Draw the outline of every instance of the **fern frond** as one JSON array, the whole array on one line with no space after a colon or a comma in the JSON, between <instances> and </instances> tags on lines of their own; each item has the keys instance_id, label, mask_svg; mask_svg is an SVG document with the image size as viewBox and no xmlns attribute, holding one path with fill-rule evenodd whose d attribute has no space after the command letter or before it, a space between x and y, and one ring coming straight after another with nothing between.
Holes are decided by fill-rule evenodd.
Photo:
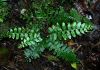
<instances>
[{"instance_id":1,"label":"fern frond","mask_svg":"<svg viewBox=\"0 0 100 70\"><path fill-rule=\"evenodd\" d=\"M77 62L78 61L76 56L72 50L70 50L72 49L68 47L59 41L55 38L53 36L55 35L51 34L49 37L48 41L47 39L47 45L48 43L47 48L51 51L53 51L53 54L57 56L58 57L70 62ZM52 38L51 39L51 37L52 37Z\"/></svg>"},{"instance_id":2,"label":"fern frond","mask_svg":"<svg viewBox=\"0 0 100 70\"><path fill-rule=\"evenodd\" d=\"M57 24L52 26L52 27L49 28L49 32L52 33L57 33L57 35L58 33L57 38L61 39L62 38L65 40L72 39L72 37L81 36L83 33L84 35L86 31L87 32L93 29L93 25L92 24L88 24L79 22L78 23L74 22L71 24L69 22L67 26L65 23L64 24L63 22L61 26L58 22Z\"/></svg>"},{"instance_id":3,"label":"fern frond","mask_svg":"<svg viewBox=\"0 0 100 70\"><path fill-rule=\"evenodd\" d=\"M16 39L16 40L20 39L21 41L21 45L20 43L19 48L22 48L23 47L35 45L37 43L42 41L42 37L41 39L40 34L37 29L36 31L35 28L31 29L26 29L22 27L23 28L17 27L19 28L10 29L7 34L9 37L10 38Z\"/></svg>"},{"instance_id":4,"label":"fern frond","mask_svg":"<svg viewBox=\"0 0 100 70\"><path fill-rule=\"evenodd\" d=\"M40 57L40 55L44 50L46 48L39 46L38 43L36 47L36 44L33 48L33 46L30 46L24 50L24 54L26 59L27 59L28 62L31 62L32 59L36 59Z\"/></svg>"}]
</instances>

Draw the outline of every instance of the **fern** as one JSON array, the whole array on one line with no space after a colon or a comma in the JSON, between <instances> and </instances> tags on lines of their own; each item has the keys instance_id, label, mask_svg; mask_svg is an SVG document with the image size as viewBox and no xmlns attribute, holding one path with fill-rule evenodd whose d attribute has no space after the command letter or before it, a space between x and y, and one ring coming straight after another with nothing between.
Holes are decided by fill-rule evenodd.
<instances>
[{"instance_id":1,"label":"fern","mask_svg":"<svg viewBox=\"0 0 100 70\"><path fill-rule=\"evenodd\" d=\"M75 22L71 24L69 22L67 26L65 23L62 23L61 26L58 22L57 24L52 26L53 27L49 27L48 32L51 34L49 34L47 39L45 39L45 40L41 38L39 30L39 28L40 27L31 25L31 27L27 28L22 27L21 29L20 27L14 28L9 30L7 34L9 37L10 38L16 39L16 40L20 39L21 40L21 44L17 47L22 48L23 48L27 46L30 46L24 50L25 56L28 60L29 61L31 61L31 59L35 59L39 57L40 55L46 48L50 50L51 52L52 50L55 56L56 54L56 56L64 59L71 62L76 62L77 60L77 58L73 51L66 45L65 45L60 41L65 40L72 39L72 37L75 37L79 35L80 37L83 33L84 35L86 31L87 33L88 31L93 29L93 25L92 24L88 24L79 22L77 23Z\"/></svg>"},{"instance_id":2,"label":"fern","mask_svg":"<svg viewBox=\"0 0 100 70\"><path fill-rule=\"evenodd\" d=\"M49 37L49 39L47 41L47 47L45 47L49 49L49 51L53 51L53 54L57 56L58 57L70 62L77 62L78 61L76 56L72 50L70 49L72 48L70 48L62 43L62 42L59 41L54 38L53 38L52 34L53 35L52 33Z\"/></svg>"},{"instance_id":3,"label":"fern","mask_svg":"<svg viewBox=\"0 0 100 70\"><path fill-rule=\"evenodd\" d=\"M32 46L30 46L24 50L24 54L26 59L27 59L28 62L31 62L32 59L36 59L40 57L41 53L43 52L45 48L43 47L39 44Z\"/></svg>"},{"instance_id":4,"label":"fern","mask_svg":"<svg viewBox=\"0 0 100 70\"><path fill-rule=\"evenodd\" d=\"M32 23L33 21L40 24L34 24L24 27L19 27L11 28L7 33L5 36L4 35L9 28L5 28L7 29L4 31L1 24L0 30L1 28L0 40L2 37L6 37L4 36L14 39L22 41L20 42L22 43L18 45L18 48L25 48L24 53L26 59L27 59L30 63L32 58L33 59L39 58L42 53L45 49L49 49L49 51L52 51L54 55L58 57L68 61L70 62L74 62L78 61L74 51L72 51L70 47L63 43L63 39L64 40L72 39L73 37L80 36L93 29L93 25L86 19L80 15L79 14L75 9L72 9L68 12L66 12L64 8L61 6L60 6L56 8L53 4L53 0L41 0L40 2L36 1L32 1L32 2L29 9L24 9L27 11L23 13L21 13L20 18L26 20L26 23ZM7 6L8 4L2 0L0 2L0 23L4 22L5 16L8 15L8 8L6 8L6 4ZM47 27L48 29L48 33L47 37L43 37L40 31L42 27L43 30L43 26L41 26L45 23L49 23ZM68 0L60 0L60 2L65 3L67 3ZM73 0L70 0L70 2L69 4L73 2ZM52 26L48 28L49 25L53 25ZM63 22L67 22L69 24L67 24ZM79 22L81 21L85 23L83 23ZM76 22L73 22L74 20ZM23 8L21 11L22 12ZM58 22L57 24L55 23ZM73 23L71 24L72 21ZM4 24L3 26L5 26Z\"/></svg>"},{"instance_id":5,"label":"fern","mask_svg":"<svg viewBox=\"0 0 100 70\"><path fill-rule=\"evenodd\" d=\"M53 23L55 25L52 25L52 26L48 28L49 36L48 34L47 38L42 37L40 33L40 29L42 28L38 27L42 25L38 24L40 25L36 24L34 24L30 25L25 28L26 27L16 27L11 29L7 32L7 36L10 38L18 40L19 39L21 40L21 44L19 44L18 48L25 48L24 53L26 59L27 59L30 63L32 58L33 59L39 58L42 53L45 49L49 49L49 51L52 51L54 55L55 55L60 58L64 59L70 62L74 62L78 61L76 55L74 54L75 52L71 50L68 46L61 41L65 40L72 39L73 37L80 36L93 29L93 25L89 23L88 22L88 21L84 23L78 22L82 20L80 15L77 12L75 9L72 9L69 13L71 14L66 13L64 9L62 8L64 7L58 7L60 8L55 11L52 8L48 9L52 11L49 12L48 10L46 14L43 10L39 9L38 10L40 11L35 11L35 14L36 18L42 22L47 19L49 23ZM71 23L66 24L63 22L67 22L66 21ZM74 15L78 15L78 16L79 17L75 18L76 16ZM53 14L55 15L53 16L55 17L51 18ZM28 18L24 16L25 18L29 19L32 17ZM74 22L71 24L72 21L77 21L75 22ZM31 22L30 20L27 22ZM52 15L51 16L51 17L48 16ZM57 21L58 23L55 22ZM84 18L83 20L85 20ZM63 24L60 24L61 23Z\"/></svg>"},{"instance_id":6,"label":"fern","mask_svg":"<svg viewBox=\"0 0 100 70\"><path fill-rule=\"evenodd\" d=\"M48 27L50 28L48 30L50 34L47 41L49 50L53 50L54 54L59 57L63 57L63 59L64 59L71 62L76 62L77 60L77 58L73 51L66 45L65 46L62 42L61 44L61 41L64 40L72 39L72 37L75 37L79 35L80 37L83 33L84 35L86 31L87 33L88 31L93 29L93 25L79 22L80 23L73 22L71 25L69 22L67 26L65 23L62 23L61 26L58 22L56 25L52 25L52 27Z\"/></svg>"},{"instance_id":7,"label":"fern","mask_svg":"<svg viewBox=\"0 0 100 70\"><path fill-rule=\"evenodd\" d=\"M55 33L53 34L57 33L57 37L56 36L55 34L55 38L58 38L61 40L63 38L65 40L72 39L72 37L76 37L77 35L81 36L81 35L86 33L84 32L88 32L88 31L93 29L93 25L92 24L88 24L79 22L78 23L74 22L71 24L69 22L67 26L64 22L63 24L62 22L61 27L59 23L57 23L57 24L52 26L52 27L49 28L49 32L51 33Z\"/></svg>"},{"instance_id":8,"label":"fern","mask_svg":"<svg viewBox=\"0 0 100 70\"><path fill-rule=\"evenodd\" d=\"M7 34L9 37L10 38L16 39L16 40L20 39L21 40L21 44L17 47L22 48L28 46L35 45L40 42L42 41L42 37L41 39L40 34L38 31L39 31L36 27L32 27L31 29L26 28L26 30L23 26L22 28L18 27L16 28L10 29Z\"/></svg>"}]
</instances>

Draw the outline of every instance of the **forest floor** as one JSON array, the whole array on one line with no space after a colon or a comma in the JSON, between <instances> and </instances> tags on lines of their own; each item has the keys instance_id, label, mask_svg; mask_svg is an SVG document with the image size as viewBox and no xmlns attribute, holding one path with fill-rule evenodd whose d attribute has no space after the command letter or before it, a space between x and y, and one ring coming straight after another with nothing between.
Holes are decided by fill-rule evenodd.
<instances>
[{"instance_id":1,"label":"forest floor","mask_svg":"<svg viewBox=\"0 0 100 70\"><path fill-rule=\"evenodd\" d=\"M78 65L78 70L99 70L100 68L100 1L98 0L97 3L96 1L90 9L89 7L87 12L86 9L87 11L87 6L84 2L83 0L83 2L75 3L75 5L79 12L82 13L80 12L81 10L83 14L87 15L91 15L91 13L88 12L92 12L92 18L91 21L98 26L98 28L94 30L91 34L87 34L86 36L76 38L74 41L74 43L72 46L74 45L75 46L80 46L77 50L77 55L80 60L81 64ZM7 52L5 53L0 53L0 70L75 70L75 69L71 67L70 63L66 62L65 62L61 59L56 60L52 61L48 61L47 57L49 56L47 55L52 55L48 52L46 52L45 51L44 56L40 56L42 57L36 60L34 60L30 63L26 63L25 60L24 56L22 56L23 49L19 49L13 46L15 46L19 44L19 41L16 41L12 39L5 38L0 41L0 46L3 46L1 47L0 48L0 50L4 50ZM72 43L73 43L73 41L68 41ZM80 6L81 9L79 9ZM79 7L77 7L78 5Z\"/></svg>"}]
</instances>

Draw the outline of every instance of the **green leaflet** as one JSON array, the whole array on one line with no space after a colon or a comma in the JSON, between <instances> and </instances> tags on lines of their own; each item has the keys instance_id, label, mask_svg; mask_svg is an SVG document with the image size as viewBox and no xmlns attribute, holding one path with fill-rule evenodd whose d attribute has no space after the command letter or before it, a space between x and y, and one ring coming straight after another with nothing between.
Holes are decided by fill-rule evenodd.
<instances>
[{"instance_id":1,"label":"green leaflet","mask_svg":"<svg viewBox=\"0 0 100 70\"><path fill-rule=\"evenodd\" d=\"M82 34L85 34L84 30L81 28L80 31Z\"/></svg>"},{"instance_id":2,"label":"green leaflet","mask_svg":"<svg viewBox=\"0 0 100 70\"><path fill-rule=\"evenodd\" d=\"M71 35L74 37L78 36L76 35L74 30L71 30Z\"/></svg>"},{"instance_id":3,"label":"green leaflet","mask_svg":"<svg viewBox=\"0 0 100 70\"><path fill-rule=\"evenodd\" d=\"M77 29L75 30L77 35L81 36L81 34L79 30Z\"/></svg>"},{"instance_id":4,"label":"green leaflet","mask_svg":"<svg viewBox=\"0 0 100 70\"><path fill-rule=\"evenodd\" d=\"M62 38L63 36L64 40L67 40L68 37L67 36L63 30L62 34Z\"/></svg>"},{"instance_id":5,"label":"green leaflet","mask_svg":"<svg viewBox=\"0 0 100 70\"><path fill-rule=\"evenodd\" d=\"M76 22L73 22L72 26L74 30L75 29L77 28L77 26L76 28L77 24Z\"/></svg>"},{"instance_id":6,"label":"green leaflet","mask_svg":"<svg viewBox=\"0 0 100 70\"><path fill-rule=\"evenodd\" d=\"M67 31L67 35L68 39L72 39L70 38L72 37L70 31Z\"/></svg>"},{"instance_id":7,"label":"green leaflet","mask_svg":"<svg viewBox=\"0 0 100 70\"><path fill-rule=\"evenodd\" d=\"M64 22L62 24L62 29L65 30L66 30L66 26Z\"/></svg>"},{"instance_id":8,"label":"green leaflet","mask_svg":"<svg viewBox=\"0 0 100 70\"><path fill-rule=\"evenodd\" d=\"M16 35L16 40L18 40L20 36L17 32Z\"/></svg>"},{"instance_id":9,"label":"green leaflet","mask_svg":"<svg viewBox=\"0 0 100 70\"><path fill-rule=\"evenodd\" d=\"M71 25L72 24L68 23L68 30L71 30Z\"/></svg>"},{"instance_id":10,"label":"green leaflet","mask_svg":"<svg viewBox=\"0 0 100 70\"><path fill-rule=\"evenodd\" d=\"M77 27L77 29L80 29L81 26L81 22L78 22Z\"/></svg>"}]
</instances>

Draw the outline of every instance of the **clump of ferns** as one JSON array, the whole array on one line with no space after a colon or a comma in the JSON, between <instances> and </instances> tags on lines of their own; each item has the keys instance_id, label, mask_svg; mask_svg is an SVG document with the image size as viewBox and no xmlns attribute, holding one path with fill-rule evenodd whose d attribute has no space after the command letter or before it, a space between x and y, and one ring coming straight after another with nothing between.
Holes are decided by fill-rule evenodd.
<instances>
[{"instance_id":1,"label":"clump of ferns","mask_svg":"<svg viewBox=\"0 0 100 70\"><path fill-rule=\"evenodd\" d=\"M56 25L51 25L53 26L49 28L49 34L50 32L49 39L46 41L48 42L48 46L50 50L54 50L54 54L56 54L56 56L60 57L68 61L73 62L77 61L77 58L73 51L70 49L72 48L70 48L66 45L61 42L64 40L72 39L74 37L79 36L77 35L81 36L81 35L86 33L87 32L92 30L93 29L93 25L89 23L85 23L77 22L79 23L75 22L71 23L73 24L67 23L69 24L62 23L61 26L58 22Z\"/></svg>"},{"instance_id":2,"label":"clump of ferns","mask_svg":"<svg viewBox=\"0 0 100 70\"><path fill-rule=\"evenodd\" d=\"M21 40L21 44L18 45L18 48L25 48L24 52L25 58L27 58L30 63L31 59L35 59L38 58L41 53L42 51L43 53L44 47L40 47L42 46L40 45L43 39L41 38L40 33L40 26L39 28L38 24L30 24L27 26L25 27L27 28L23 27L16 27L11 29L7 32L7 36L10 38L18 40L18 39Z\"/></svg>"},{"instance_id":3,"label":"clump of ferns","mask_svg":"<svg viewBox=\"0 0 100 70\"><path fill-rule=\"evenodd\" d=\"M56 54L56 56L64 59L70 62L76 62L77 60L77 58L73 51L70 49L72 48L70 48L61 41L65 40L72 39L72 37L75 37L79 35L80 37L83 33L84 35L86 31L87 32L93 29L93 25L89 23L73 22L72 24L68 23L68 24L63 23L61 24L58 23L54 25L51 26L53 27L49 27L48 30L49 34L47 38L42 38L40 34L40 27L39 29L38 25L30 25L32 26L27 28L21 27L14 28L9 30L7 34L10 37L8 38L19 39L21 40L21 44L17 47L22 48L23 48L27 46L30 46L26 48L24 52L25 53L25 57L29 60L27 61L31 61L31 59L35 59L41 56L39 55L42 54L42 53L46 48L50 50L51 52L52 50L55 56Z\"/></svg>"}]
</instances>

